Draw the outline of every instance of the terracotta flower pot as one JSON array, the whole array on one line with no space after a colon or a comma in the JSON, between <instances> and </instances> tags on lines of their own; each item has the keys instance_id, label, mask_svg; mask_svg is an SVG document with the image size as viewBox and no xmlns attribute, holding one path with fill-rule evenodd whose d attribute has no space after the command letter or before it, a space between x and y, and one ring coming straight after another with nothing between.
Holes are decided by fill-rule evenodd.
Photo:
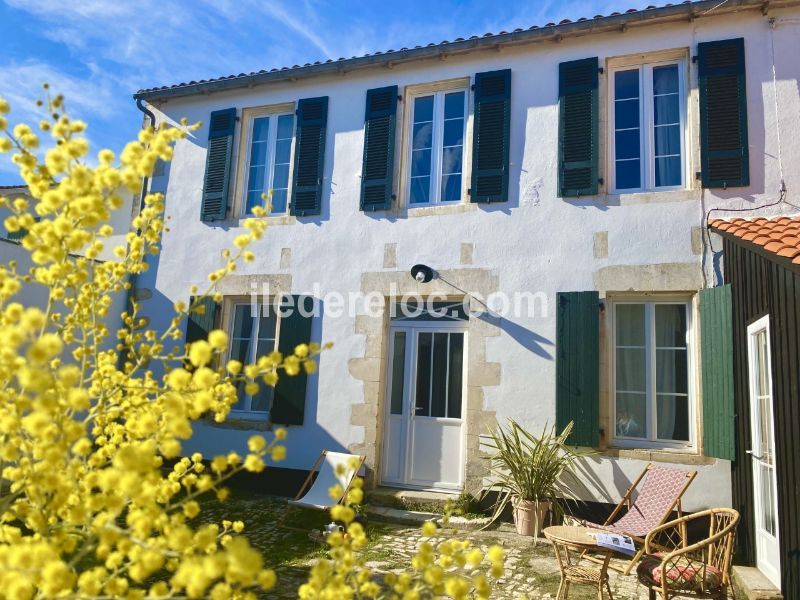
<instances>
[{"instance_id":1,"label":"terracotta flower pot","mask_svg":"<svg viewBox=\"0 0 800 600\"><path fill-rule=\"evenodd\" d=\"M547 501L531 501L514 498L513 503L513 510L516 529L519 535L539 537L544 526L545 519L551 507L551 502Z\"/></svg>"}]
</instances>

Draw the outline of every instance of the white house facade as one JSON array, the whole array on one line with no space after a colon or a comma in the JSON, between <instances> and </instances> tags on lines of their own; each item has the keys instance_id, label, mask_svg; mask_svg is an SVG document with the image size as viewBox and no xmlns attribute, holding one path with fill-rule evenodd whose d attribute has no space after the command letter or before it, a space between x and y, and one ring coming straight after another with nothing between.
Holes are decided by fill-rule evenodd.
<instances>
[{"instance_id":1,"label":"white house facade","mask_svg":"<svg viewBox=\"0 0 800 600\"><path fill-rule=\"evenodd\" d=\"M243 449L250 434L288 424L286 468L308 470L323 448L365 454L370 484L455 491L479 489L486 470L480 442L487 429L512 417L531 432L575 421L574 443L598 450L585 461L586 500L615 503L648 461L684 465L700 473L685 497L685 510L731 505L732 409L703 373L714 351L703 346L701 291L721 283L721 243L706 232L707 216L776 204L800 184L800 140L794 131L800 115L800 2L735 0L681 4L359 57L141 91L135 95L155 116L156 124L203 121L203 127L177 144L174 160L149 186L166 194L167 225L161 252L136 283L143 313L156 328L168 326L174 302L188 300L190 286L204 287L262 193L273 190L267 234L253 248L257 256L218 286L225 300L192 328L222 327L231 333L231 357L245 359L306 340L335 343L320 356L318 372L251 397L243 393L228 423L200 422L184 450L209 455ZM312 316L251 313L254 294L266 303L278 299L321 309ZM415 294L447 314L406 316L394 309Z\"/></svg>"}]
</instances>

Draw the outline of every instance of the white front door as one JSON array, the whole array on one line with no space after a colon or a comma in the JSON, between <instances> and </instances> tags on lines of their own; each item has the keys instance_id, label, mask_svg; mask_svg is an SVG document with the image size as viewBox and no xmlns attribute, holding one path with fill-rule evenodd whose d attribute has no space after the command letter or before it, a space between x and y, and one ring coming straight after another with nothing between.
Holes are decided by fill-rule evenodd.
<instances>
[{"instance_id":1,"label":"white front door","mask_svg":"<svg viewBox=\"0 0 800 600\"><path fill-rule=\"evenodd\" d=\"M775 445L769 328L769 317L765 316L748 327L748 351L750 394L751 428L751 454L753 472L756 552L757 567L780 589L780 561L777 498L777 486L775 464Z\"/></svg>"},{"instance_id":2,"label":"white front door","mask_svg":"<svg viewBox=\"0 0 800 600\"><path fill-rule=\"evenodd\" d=\"M459 490L463 488L463 410L466 387L465 378L466 334L460 325L447 326L427 322L391 327L390 339L387 394L382 467L382 482L390 484L422 488Z\"/></svg>"}]
</instances>

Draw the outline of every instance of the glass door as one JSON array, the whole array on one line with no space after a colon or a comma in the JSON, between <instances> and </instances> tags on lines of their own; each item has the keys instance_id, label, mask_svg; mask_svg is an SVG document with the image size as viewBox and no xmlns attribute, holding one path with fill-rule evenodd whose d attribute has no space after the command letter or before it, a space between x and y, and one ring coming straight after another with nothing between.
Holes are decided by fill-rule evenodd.
<instances>
[{"instance_id":1,"label":"glass door","mask_svg":"<svg viewBox=\"0 0 800 600\"><path fill-rule=\"evenodd\" d=\"M463 484L463 410L465 387L465 332L457 327L444 327L420 323L391 329L390 338L386 417L384 431L383 482L424 488L462 489Z\"/></svg>"},{"instance_id":2,"label":"glass door","mask_svg":"<svg viewBox=\"0 0 800 600\"><path fill-rule=\"evenodd\" d=\"M754 495L756 555L757 567L780 589L780 561L775 460L775 446L769 327L769 317L765 316L748 327L749 346L748 351L750 389L751 429L751 448L749 452L752 460Z\"/></svg>"}]
</instances>

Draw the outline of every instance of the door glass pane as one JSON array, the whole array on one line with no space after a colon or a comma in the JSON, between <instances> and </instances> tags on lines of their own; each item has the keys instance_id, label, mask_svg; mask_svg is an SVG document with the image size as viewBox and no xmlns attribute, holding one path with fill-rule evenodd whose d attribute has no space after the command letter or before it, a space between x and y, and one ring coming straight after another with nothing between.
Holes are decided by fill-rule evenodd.
<instances>
[{"instance_id":1,"label":"door glass pane","mask_svg":"<svg viewBox=\"0 0 800 600\"><path fill-rule=\"evenodd\" d=\"M656 304L654 308L656 332L656 346L662 348L686 348L686 304Z\"/></svg>"},{"instance_id":2,"label":"door glass pane","mask_svg":"<svg viewBox=\"0 0 800 600\"><path fill-rule=\"evenodd\" d=\"M425 176L423 177L411 177L411 193L410 200L411 204L420 204L429 202L430 198L430 176Z\"/></svg>"},{"instance_id":3,"label":"door glass pane","mask_svg":"<svg viewBox=\"0 0 800 600\"><path fill-rule=\"evenodd\" d=\"M266 315L262 315L259 320L258 337L261 340L274 340L275 336L277 316L274 312L270 311L270 313Z\"/></svg>"},{"instance_id":4,"label":"door glass pane","mask_svg":"<svg viewBox=\"0 0 800 600\"><path fill-rule=\"evenodd\" d=\"M463 333L451 333L450 338L449 373L448 380L448 403L447 416L450 418L462 418L462 391L463 369Z\"/></svg>"},{"instance_id":5,"label":"door glass pane","mask_svg":"<svg viewBox=\"0 0 800 600\"><path fill-rule=\"evenodd\" d=\"M642 438L646 437L646 394L642 393L638 394L630 393L617 392L616 397L616 435L626 437L635 437Z\"/></svg>"},{"instance_id":6,"label":"door glass pane","mask_svg":"<svg viewBox=\"0 0 800 600\"><path fill-rule=\"evenodd\" d=\"M444 115L441 164L442 162L441 201L456 201L461 199L461 182L463 147L464 113L465 107L465 91L448 93L444 95Z\"/></svg>"},{"instance_id":7,"label":"door glass pane","mask_svg":"<svg viewBox=\"0 0 800 600\"><path fill-rule=\"evenodd\" d=\"M230 358L246 364L250 362L250 356L252 325L253 321L251 314L251 309L250 305L236 305L234 308L234 320L231 335L231 349ZM244 390L244 383L240 381L237 385L238 402L232 407L235 410L246 410L247 397Z\"/></svg>"},{"instance_id":8,"label":"door glass pane","mask_svg":"<svg viewBox=\"0 0 800 600\"><path fill-rule=\"evenodd\" d=\"M414 122L417 123L429 122L433 121L434 95L428 95L430 96L416 97L414 103Z\"/></svg>"},{"instance_id":9,"label":"door glass pane","mask_svg":"<svg viewBox=\"0 0 800 600\"><path fill-rule=\"evenodd\" d=\"M422 123L415 123L413 127L412 148L413 150L430 149L432 146L432 136L433 126L432 122L426 122Z\"/></svg>"},{"instance_id":10,"label":"door glass pane","mask_svg":"<svg viewBox=\"0 0 800 600\"><path fill-rule=\"evenodd\" d=\"M641 392L646 392L645 349L627 348L617 348L616 355L616 389L625 392Z\"/></svg>"},{"instance_id":11,"label":"door glass pane","mask_svg":"<svg viewBox=\"0 0 800 600\"><path fill-rule=\"evenodd\" d=\"M274 157L272 185L272 214L279 214L285 213L287 209L288 188L291 157L291 148L294 125L294 114L280 115L278 118Z\"/></svg>"},{"instance_id":12,"label":"door glass pane","mask_svg":"<svg viewBox=\"0 0 800 600\"><path fill-rule=\"evenodd\" d=\"M235 306L234 311L234 319L233 330L231 336L234 339L239 339L243 338L250 339L252 331L252 325L251 306L248 304L240 304Z\"/></svg>"},{"instance_id":13,"label":"door glass pane","mask_svg":"<svg viewBox=\"0 0 800 600\"><path fill-rule=\"evenodd\" d=\"M680 156L665 157L656 158L656 186L661 187L681 185L681 160Z\"/></svg>"},{"instance_id":14,"label":"door glass pane","mask_svg":"<svg viewBox=\"0 0 800 600\"><path fill-rule=\"evenodd\" d=\"M623 100L617 100L614 107L615 113L615 125L617 129L628 129L639 128L640 124L640 120L639 97L631 99Z\"/></svg>"},{"instance_id":15,"label":"door glass pane","mask_svg":"<svg viewBox=\"0 0 800 600\"><path fill-rule=\"evenodd\" d=\"M415 414L418 416L430 416L430 403L431 370L433 339L432 333L418 333L416 387L416 393Z\"/></svg>"},{"instance_id":16,"label":"door glass pane","mask_svg":"<svg viewBox=\"0 0 800 600\"><path fill-rule=\"evenodd\" d=\"M621 160L616 161L616 186L618 190L636 189L641 187L641 164L639 159Z\"/></svg>"},{"instance_id":17,"label":"door glass pane","mask_svg":"<svg viewBox=\"0 0 800 600\"><path fill-rule=\"evenodd\" d=\"M761 330L756 337L757 363L758 370L757 385L757 396L766 396L770 394L768 384L767 355L766 347L767 341L766 330Z\"/></svg>"},{"instance_id":18,"label":"door glass pane","mask_svg":"<svg viewBox=\"0 0 800 600\"><path fill-rule=\"evenodd\" d=\"M639 68L628 70L615 72L615 100L639 98Z\"/></svg>"},{"instance_id":19,"label":"door glass pane","mask_svg":"<svg viewBox=\"0 0 800 600\"><path fill-rule=\"evenodd\" d=\"M434 339L431 396L431 405L430 416L435 417L446 417L447 396L448 364L448 333L436 333L432 335Z\"/></svg>"},{"instance_id":20,"label":"door glass pane","mask_svg":"<svg viewBox=\"0 0 800 600\"><path fill-rule=\"evenodd\" d=\"M772 438L771 434L772 410L772 401L770 396L763 396L758 399L760 407L760 443L759 454L765 464L773 464L773 450L771 444Z\"/></svg>"},{"instance_id":21,"label":"door glass pane","mask_svg":"<svg viewBox=\"0 0 800 600\"><path fill-rule=\"evenodd\" d=\"M645 304L616 304L616 342L618 346L625 346L644 347L645 343Z\"/></svg>"},{"instance_id":22,"label":"door glass pane","mask_svg":"<svg viewBox=\"0 0 800 600\"><path fill-rule=\"evenodd\" d=\"M462 184L461 174L452 174L450 175L443 175L442 179L441 194L442 201L455 201L460 200Z\"/></svg>"},{"instance_id":23,"label":"door glass pane","mask_svg":"<svg viewBox=\"0 0 800 600\"><path fill-rule=\"evenodd\" d=\"M247 205L246 210L249 214L254 206L262 205L263 201L260 196L265 191L268 150L269 122L269 117L261 117L253 120L250 153L246 199Z\"/></svg>"},{"instance_id":24,"label":"door glass pane","mask_svg":"<svg viewBox=\"0 0 800 600\"><path fill-rule=\"evenodd\" d=\"M679 90L678 71L678 64L658 66L653 68L653 89L654 95L673 94L677 94Z\"/></svg>"},{"instance_id":25,"label":"door glass pane","mask_svg":"<svg viewBox=\"0 0 800 600\"><path fill-rule=\"evenodd\" d=\"M689 426L688 403L688 396L684 395L677 395L657 394L656 422L657 434L657 438L662 440L683 441L689 441Z\"/></svg>"},{"instance_id":26,"label":"door glass pane","mask_svg":"<svg viewBox=\"0 0 800 600\"><path fill-rule=\"evenodd\" d=\"M258 339L256 347L256 360L261 357L267 355L275 350L275 343L274 339Z\"/></svg>"},{"instance_id":27,"label":"door glass pane","mask_svg":"<svg viewBox=\"0 0 800 600\"><path fill-rule=\"evenodd\" d=\"M395 415L399 415L403 414L403 396L405 372L404 373L405 362L406 334L404 331L395 332L393 350L392 363L390 412Z\"/></svg>"},{"instance_id":28,"label":"door glass pane","mask_svg":"<svg viewBox=\"0 0 800 600\"><path fill-rule=\"evenodd\" d=\"M774 472L773 468L762 463L759 463L760 476L761 500L762 513L761 518L761 528L770 534L775 535L776 529L775 500L773 493L775 484L774 479Z\"/></svg>"},{"instance_id":29,"label":"door glass pane","mask_svg":"<svg viewBox=\"0 0 800 600\"><path fill-rule=\"evenodd\" d=\"M254 412L268 412L270 407L273 388L265 383L263 380L257 382L259 386L259 391L256 395L252 397L250 410Z\"/></svg>"},{"instance_id":30,"label":"door glass pane","mask_svg":"<svg viewBox=\"0 0 800 600\"><path fill-rule=\"evenodd\" d=\"M421 204L430 202L431 173L433 154L432 148L433 136L434 95L414 98L414 111L412 127L412 154L411 161L410 204Z\"/></svg>"},{"instance_id":31,"label":"door glass pane","mask_svg":"<svg viewBox=\"0 0 800 600\"><path fill-rule=\"evenodd\" d=\"M665 393L688 394L687 350L656 349L656 389L657 393Z\"/></svg>"},{"instance_id":32,"label":"door glass pane","mask_svg":"<svg viewBox=\"0 0 800 600\"><path fill-rule=\"evenodd\" d=\"M681 146L680 103L678 73L678 64L653 67L653 128L655 172L655 187L679 186L682 182L681 171L681 160L682 150Z\"/></svg>"},{"instance_id":33,"label":"door glass pane","mask_svg":"<svg viewBox=\"0 0 800 600\"><path fill-rule=\"evenodd\" d=\"M618 71L614 73L615 123L615 131L614 135L616 188L621 190L641 188L641 144L639 68L630 70Z\"/></svg>"}]
</instances>

